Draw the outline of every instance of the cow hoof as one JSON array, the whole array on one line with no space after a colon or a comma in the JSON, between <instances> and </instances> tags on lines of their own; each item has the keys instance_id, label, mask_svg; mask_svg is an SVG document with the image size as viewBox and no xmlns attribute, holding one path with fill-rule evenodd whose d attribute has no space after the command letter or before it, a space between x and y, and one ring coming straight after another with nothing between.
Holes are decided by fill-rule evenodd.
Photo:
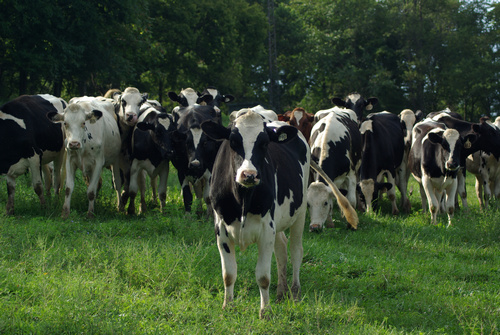
<instances>
[{"instance_id":1,"label":"cow hoof","mask_svg":"<svg viewBox=\"0 0 500 335\"><path fill-rule=\"evenodd\" d=\"M87 218L90 219L94 219L95 218L95 214L92 212L88 212L87 214Z\"/></svg>"},{"instance_id":2,"label":"cow hoof","mask_svg":"<svg viewBox=\"0 0 500 335\"><path fill-rule=\"evenodd\" d=\"M272 317L272 312L268 305L267 307L261 309L259 314L259 318L262 320L270 320L271 315Z\"/></svg>"}]
</instances>

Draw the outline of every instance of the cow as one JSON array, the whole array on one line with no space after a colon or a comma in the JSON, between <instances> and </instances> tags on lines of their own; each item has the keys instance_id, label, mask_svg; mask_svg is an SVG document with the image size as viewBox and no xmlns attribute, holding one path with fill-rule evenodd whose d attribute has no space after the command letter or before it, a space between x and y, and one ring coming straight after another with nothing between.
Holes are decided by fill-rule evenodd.
<instances>
[{"instance_id":1,"label":"cow","mask_svg":"<svg viewBox=\"0 0 500 335\"><path fill-rule=\"evenodd\" d=\"M457 177L460 167L460 163L464 145L468 146L473 142L476 135L471 133L462 138L457 130L447 127L442 123L434 121L431 119L426 119L416 124L413 129L413 141L410 152L409 159L409 166L414 177L420 185L420 190L423 212L427 211L425 204L427 200L432 224L437 224L437 213L443 204L448 217L448 225L451 225L453 215L455 208L455 198L458 185Z\"/></svg>"},{"instance_id":2,"label":"cow","mask_svg":"<svg viewBox=\"0 0 500 335\"><path fill-rule=\"evenodd\" d=\"M121 185L124 187L122 193L119 199L120 201L118 205L119 211L124 211L127 202L129 198L129 188L130 170L132 162L131 154L132 148L132 135L134 128L136 125L143 105L147 105L148 93L141 93L136 87L128 87L120 94L114 94L115 113L117 114L121 141L120 160L120 167Z\"/></svg>"},{"instance_id":3,"label":"cow","mask_svg":"<svg viewBox=\"0 0 500 335\"><path fill-rule=\"evenodd\" d=\"M211 173L214 162L220 143L208 137L203 132L201 128L202 122L209 120L222 125L222 121L218 116L213 106L207 105L194 105L186 107L180 107L179 112L174 114L174 120L177 125L177 130L175 130L173 135L174 143L174 157L172 162L178 173L178 178L181 185L185 211L187 213L191 212L192 200L191 185L193 188L198 199L204 199L207 206L207 213L212 214L209 196L210 185L209 185ZM201 214L201 204L197 214Z\"/></svg>"},{"instance_id":4,"label":"cow","mask_svg":"<svg viewBox=\"0 0 500 335\"><path fill-rule=\"evenodd\" d=\"M378 98L372 97L365 99L358 93L349 93L343 101L341 98L336 97L331 99L331 102L337 106L347 108L352 110L356 113L358 122L360 125L364 119L363 116L364 110L371 111L374 105L378 103Z\"/></svg>"},{"instance_id":5,"label":"cow","mask_svg":"<svg viewBox=\"0 0 500 335\"><path fill-rule=\"evenodd\" d=\"M201 105L203 101L207 104L219 108L221 103L228 103L234 100L235 99L233 95L228 94L224 95L220 93L220 91L216 88L212 86L209 86L201 93L200 98L202 100ZM209 100L208 102L206 101Z\"/></svg>"},{"instance_id":6,"label":"cow","mask_svg":"<svg viewBox=\"0 0 500 335\"><path fill-rule=\"evenodd\" d=\"M286 278L287 258L287 239L283 231L290 229L290 250L293 269L292 295L297 300L300 295L299 273L303 255L302 238L307 206L305 199L310 165L310 150L304 138L296 128L287 125L273 129L267 127L261 115L251 110L241 111L228 128L214 122L204 122L201 129L213 139L223 141L214 163L210 196L214 210L215 232L222 265L222 275L225 287L224 308L232 302L237 271L235 246L239 244L240 250L245 250L250 244L257 243L259 255L256 270L256 277L261 296L260 317L266 318L269 302L269 289L271 281L271 257L274 249L278 271L277 297L281 300L288 291Z\"/></svg>"},{"instance_id":7,"label":"cow","mask_svg":"<svg viewBox=\"0 0 500 335\"><path fill-rule=\"evenodd\" d=\"M487 209L489 204L489 200L493 195L496 199L500 199L500 157L493 154L489 154L481 150L480 150L467 157L466 164L467 171L472 173L476 176L475 188L481 209ZM500 131L500 117L497 117L493 125L496 127L497 131Z\"/></svg>"},{"instance_id":8,"label":"cow","mask_svg":"<svg viewBox=\"0 0 500 335\"><path fill-rule=\"evenodd\" d=\"M114 107L111 103L95 99L94 101L83 101L70 104L65 108L63 113L51 112L46 115L54 122L62 124L66 139L66 184L65 199L62 211L62 218L68 218L70 211L71 198L75 183L75 174L77 169L81 169L84 177L88 180L87 195L89 203L87 215L91 219L95 216L94 205L98 189L98 185L103 167L111 167L114 183L117 195L117 203L120 204L120 197L121 181L119 168L121 139Z\"/></svg>"},{"instance_id":9,"label":"cow","mask_svg":"<svg viewBox=\"0 0 500 335\"><path fill-rule=\"evenodd\" d=\"M314 120L314 114L306 112L304 108L297 107L291 111L287 111L286 113L278 115L278 120L287 122L289 124L297 128L303 134L307 141L309 141Z\"/></svg>"},{"instance_id":10,"label":"cow","mask_svg":"<svg viewBox=\"0 0 500 335\"><path fill-rule=\"evenodd\" d=\"M144 183L144 178L141 178L141 172L146 171L151 179L154 197L156 201L156 178L159 177L160 181L158 191L160 202L160 210L164 210L166 203L167 182L169 173L169 162L174 158L173 133L176 129L176 125L171 114L166 113L163 108L155 106L147 106L141 113L137 124L132 136L132 161L130 173L129 198L128 214L133 216L136 212L135 207L135 198L140 185L141 191L141 213L146 213L146 205L144 195L145 184L139 185L139 183Z\"/></svg>"},{"instance_id":11,"label":"cow","mask_svg":"<svg viewBox=\"0 0 500 335\"><path fill-rule=\"evenodd\" d=\"M41 205L45 205L45 199L43 188L42 168L54 161L53 172L54 176L53 180L55 192L58 195L61 182L60 173L64 155L63 133L60 125L55 125L47 119L46 114L50 112L62 112L66 105L65 101L52 95L45 94L41 95L23 95L8 102L0 107L0 141L2 145L0 149L0 174L6 176L8 198L6 208L7 215L14 215L14 205L16 178L30 169L32 185L40 201ZM46 189L49 193L51 175L45 172Z\"/></svg>"},{"instance_id":12,"label":"cow","mask_svg":"<svg viewBox=\"0 0 500 335\"><path fill-rule=\"evenodd\" d=\"M396 198L395 183L401 192L402 203L408 203L407 192L404 182L397 184L397 181L401 182L405 178L399 178L398 172L402 170L401 164L408 164L403 160L404 154L404 135L402 126L398 116L388 112L381 112L368 115L365 121L361 124L360 129L362 140L362 152L361 165L359 171L359 182L357 187L362 203L365 207L368 213L372 212L377 203L379 193L387 192L390 201L392 205L392 214L396 216L399 212L396 202ZM387 182L383 182L386 178Z\"/></svg>"},{"instance_id":13,"label":"cow","mask_svg":"<svg viewBox=\"0 0 500 335\"><path fill-rule=\"evenodd\" d=\"M480 150L488 154L492 154L496 157L500 157L500 132L490 123L484 118L480 119L480 123L474 123L451 117L446 109L444 113L439 113L431 118L432 120L443 123L449 128L455 129L459 132L462 139L472 132L477 136L469 137L475 139L474 142L468 143L463 148L464 151L460 157L460 170L458 176L458 190L457 192L461 197L463 209L467 209L467 196L465 184L466 168L466 158L470 155Z\"/></svg>"},{"instance_id":14,"label":"cow","mask_svg":"<svg viewBox=\"0 0 500 335\"><path fill-rule=\"evenodd\" d=\"M339 189L343 190L352 207L356 207L356 193L357 175L361 160L361 135L358 127L356 114L351 110L334 107L327 116L314 125L309 143L311 150L311 157L325 172L334 182ZM321 230L326 220L328 227L333 227L332 215L334 195L331 189L317 173L307 190L307 199L311 221L309 226L310 231Z\"/></svg>"},{"instance_id":15,"label":"cow","mask_svg":"<svg viewBox=\"0 0 500 335\"><path fill-rule=\"evenodd\" d=\"M173 101L179 103L180 107L186 107L191 106L196 104L200 104L203 102L207 103L211 102L213 98L211 95L206 95L202 97L201 93L189 87L185 89L182 89L179 94L172 91L168 92L169 98Z\"/></svg>"}]
</instances>

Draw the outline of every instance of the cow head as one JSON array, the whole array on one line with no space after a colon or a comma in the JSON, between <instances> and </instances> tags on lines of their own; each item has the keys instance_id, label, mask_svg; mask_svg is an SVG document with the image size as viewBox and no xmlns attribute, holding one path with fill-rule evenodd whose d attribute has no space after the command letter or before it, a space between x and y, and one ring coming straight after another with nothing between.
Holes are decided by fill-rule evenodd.
<instances>
[{"instance_id":1,"label":"cow head","mask_svg":"<svg viewBox=\"0 0 500 335\"><path fill-rule=\"evenodd\" d=\"M118 114L119 118L129 126L135 126L137 122L140 111L141 106L147 101L148 95L147 93L141 94L137 88L132 87L128 87L121 95L115 95L114 98L119 105L119 109Z\"/></svg>"},{"instance_id":2,"label":"cow head","mask_svg":"<svg viewBox=\"0 0 500 335\"><path fill-rule=\"evenodd\" d=\"M176 126L173 119L171 115L166 113L160 113L154 121L154 123L146 122L138 122L136 126L139 130L144 131L152 131L153 139L159 150L163 159L167 160L171 160L174 155L173 134L176 129Z\"/></svg>"},{"instance_id":3,"label":"cow head","mask_svg":"<svg viewBox=\"0 0 500 335\"><path fill-rule=\"evenodd\" d=\"M489 122L487 118L481 118L479 124L473 124L473 131L479 134L479 142L480 149L490 154L493 154L497 159L500 158L500 129L493 124Z\"/></svg>"},{"instance_id":4,"label":"cow head","mask_svg":"<svg viewBox=\"0 0 500 335\"><path fill-rule=\"evenodd\" d=\"M62 114L55 112L51 112L47 114L48 118L55 122L62 122L66 140L66 148L69 150L78 150L82 148L88 138L86 122L94 123L103 116L102 111L93 109L90 108L90 104L84 102L82 103L75 103L69 104Z\"/></svg>"},{"instance_id":5,"label":"cow head","mask_svg":"<svg viewBox=\"0 0 500 335\"><path fill-rule=\"evenodd\" d=\"M309 140L311 132L312 127L312 123L314 120L314 115L306 112L303 108L297 107L292 112L288 123L296 128L301 131L305 138Z\"/></svg>"},{"instance_id":6,"label":"cow head","mask_svg":"<svg viewBox=\"0 0 500 335\"><path fill-rule=\"evenodd\" d=\"M227 163L233 165L234 176L236 183L244 187L253 187L258 185L261 181L261 169L267 153L267 148L270 142L275 142L280 143L288 141L296 136L298 132L296 128L289 126L283 126L278 128L274 131L266 127L261 115L249 109L245 111L242 111L232 124L230 128L226 128L213 122L204 122L201 127L207 135L216 140L228 140L232 153L232 161Z\"/></svg>"},{"instance_id":7,"label":"cow head","mask_svg":"<svg viewBox=\"0 0 500 335\"><path fill-rule=\"evenodd\" d=\"M214 87L210 86L209 86L201 93L200 98L205 100L206 103L212 106L216 107L220 107L220 103L228 103L234 100L234 96L228 94L226 95L221 94L219 90ZM209 100L211 101L206 101Z\"/></svg>"},{"instance_id":8,"label":"cow head","mask_svg":"<svg viewBox=\"0 0 500 335\"><path fill-rule=\"evenodd\" d=\"M378 201L379 195L385 193L393 187L393 183L383 182L379 182L372 179L366 179L362 180L358 183L356 188L358 193L361 207L368 213L372 213L377 210L378 205Z\"/></svg>"},{"instance_id":9,"label":"cow head","mask_svg":"<svg viewBox=\"0 0 500 335\"><path fill-rule=\"evenodd\" d=\"M324 182L316 181L309 185L307 196L307 201L309 209L310 217L310 224L309 231L317 231L322 229L324 225L325 221L327 221L331 224L334 224L331 218L331 214L334 202L334 195L332 189L323 183Z\"/></svg>"},{"instance_id":10,"label":"cow head","mask_svg":"<svg viewBox=\"0 0 500 335\"><path fill-rule=\"evenodd\" d=\"M343 100L340 98L332 98L332 103L340 107L344 107L352 110L356 113L359 124L363 119L363 113L365 109L368 111L372 110L374 105L378 103L378 99L376 97L372 97L365 100L360 94L356 93L351 93Z\"/></svg>"},{"instance_id":11,"label":"cow head","mask_svg":"<svg viewBox=\"0 0 500 335\"><path fill-rule=\"evenodd\" d=\"M423 142L427 140L434 144L439 144L442 148L440 156L442 157L443 167L446 172L455 173L460 167L460 162L462 150L465 147L470 146L470 143L474 141L477 134L471 133L462 138L457 130L453 129L447 129L445 130L437 128L432 130L424 137Z\"/></svg>"},{"instance_id":12,"label":"cow head","mask_svg":"<svg viewBox=\"0 0 500 335\"><path fill-rule=\"evenodd\" d=\"M181 90L179 94L172 91L168 92L169 98L173 101L179 103L179 105L183 107L192 106L196 104L200 104L203 102L207 104L211 102L213 98L211 95L202 96L202 94L195 90L191 88L187 88Z\"/></svg>"}]
</instances>

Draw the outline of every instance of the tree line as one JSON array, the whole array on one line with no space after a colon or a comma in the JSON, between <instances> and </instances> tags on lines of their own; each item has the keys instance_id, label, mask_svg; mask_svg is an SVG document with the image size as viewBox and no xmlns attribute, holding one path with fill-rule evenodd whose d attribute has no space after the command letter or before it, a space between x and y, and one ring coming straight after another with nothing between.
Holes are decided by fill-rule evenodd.
<instances>
[{"instance_id":1,"label":"tree line","mask_svg":"<svg viewBox=\"0 0 500 335\"><path fill-rule=\"evenodd\" d=\"M103 95L108 89L134 86L168 106L174 106L165 93L190 87L200 90L208 86L215 86L222 92L236 96L235 105L259 103L281 112L300 106L311 112L331 107L330 99L354 92L379 98L377 109L399 113L403 108L420 109L426 113L448 107L470 119L496 115L500 106L499 85L500 4L484 0L315 0L142 0L36 0L32 1L0 0L0 101L6 101L22 94L50 93L65 98L83 95Z\"/></svg>"}]
</instances>

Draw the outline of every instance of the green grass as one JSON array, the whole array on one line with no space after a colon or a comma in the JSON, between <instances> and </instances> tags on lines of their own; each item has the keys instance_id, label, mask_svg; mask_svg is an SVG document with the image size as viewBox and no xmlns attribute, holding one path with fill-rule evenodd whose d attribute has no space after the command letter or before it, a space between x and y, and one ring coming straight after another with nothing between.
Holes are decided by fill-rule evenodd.
<instances>
[{"instance_id":1,"label":"green grass","mask_svg":"<svg viewBox=\"0 0 500 335\"><path fill-rule=\"evenodd\" d=\"M41 209L27 176L19 177L16 198L16 215L5 217L6 192L0 193L0 334L172 334L228 333L238 334L500 334L500 215L496 201L488 212L481 212L473 188L472 176L468 176L469 212L458 211L453 226L446 228L446 216L440 216L440 225L430 226L430 214L422 215L417 185L411 198L413 214L394 217L388 214L391 206L385 198L382 204L382 212L374 216L360 215L359 231L347 231L345 223L337 212L335 219L337 228L309 234L306 221L304 236L304 258L301 270L302 301L271 302L271 320L258 320L260 298L254 272L257 257L255 244L237 255L238 267L234 307L222 311L224 291L212 220L206 217L185 216L178 183L173 172L170 179L167 210L161 214L148 197L150 209L146 214L132 217L116 212L116 197L111 190L110 173L106 171L103 180L104 184L96 204L96 219L86 220L85 188L80 178L74 194L70 219L60 220L63 198L51 198L46 209ZM276 271L273 259L271 299L275 299Z\"/></svg>"}]
</instances>

